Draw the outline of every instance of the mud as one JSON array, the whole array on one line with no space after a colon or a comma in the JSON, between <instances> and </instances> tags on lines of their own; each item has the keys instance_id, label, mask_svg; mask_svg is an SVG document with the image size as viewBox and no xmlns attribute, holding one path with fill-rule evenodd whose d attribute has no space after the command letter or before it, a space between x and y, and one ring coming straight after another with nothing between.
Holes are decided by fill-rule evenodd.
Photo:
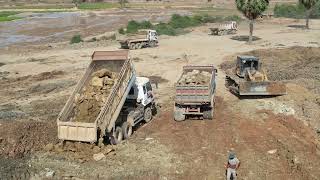
<instances>
[{"instance_id":1,"label":"mud","mask_svg":"<svg viewBox=\"0 0 320 180\"><path fill-rule=\"evenodd\" d=\"M57 133L57 128L55 123L49 122L41 122L31 121L25 122L26 121L18 123L12 122L2 122L0 128L0 155L1 155L13 158L20 158L28 154L28 153L38 151L42 149L46 144L51 143L56 143L58 140L56 135Z\"/></svg>"},{"instance_id":2,"label":"mud","mask_svg":"<svg viewBox=\"0 0 320 180\"><path fill-rule=\"evenodd\" d=\"M99 114L102 107L103 107L104 103L107 99L111 91L116 79L116 74L105 69L101 69L93 73L90 80L84 88L83 88L81 93L75 96L74 105L74 117L72 117L71 121L80 122L94 122Z\"/></svg>"},{"instance_id":3,"label":"mud","mask_svg":"<svg viewBox=\"0 0 320 180\"><path fill-rule=\"evenodd\" d=\"M193 71L183 74L181 78L178 83L181 85L206 85L210 83L211 75L210 73L205 71L193 70Z\"/></svg>"}]
</instances>

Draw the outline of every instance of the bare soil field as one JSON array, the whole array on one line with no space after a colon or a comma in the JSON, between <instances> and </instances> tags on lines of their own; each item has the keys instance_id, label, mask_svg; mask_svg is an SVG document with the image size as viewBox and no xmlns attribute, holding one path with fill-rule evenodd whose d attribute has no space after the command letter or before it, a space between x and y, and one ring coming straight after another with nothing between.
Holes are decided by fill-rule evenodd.
<instances>
[{"instance_id":1,"label":"bare soil field","mask_svg":"<svg viewBox=\"0 0 320 180\"><path fill-rule=\"evenodd\" d=\"M1 179L23 178L92 179L225 179L225 165L229 150L235 151L242 164L238 172L239 179L251 180L284 179L300 180L305 179L316 180L320 175L318 170L320 157L319 126L319 67L320 21L312 20L311 31L289 27L305 22L289 19L271 19L256 22L254 34L260 39L249 45L242 41L234 40L233 35L223 36L208 36L210 24L204 26L190 29L190 33L175 37L161 36L159 47L130 51L138 75L150 77L152 82L159 84L155 90L156 100L161 106L159 113L150 123L138 125L131 138L116 146L107 145L101 148L87 143L67 143L64 147L57 143L56 118L90 61L91 54L96 50L119 50L119 44L114 41L83 43L76 45L60 44L47 49L37 46L21 51L16 47L1 51L0 82L0 165ZM216 106L214 120L189 120L177 123L173 119L173 110L174 86L181 74L183 65L212 64L219 68L217 83ZM229 92L224 86L225 76L224 70L231 67L230 62L239 54L256 55L261 59L271 79L285 81L287 85L288 95L259 99L240 99ZM237 36L244 36L248 34L248 23L244 22L240 24ZM99 161L94 160L94 156L99 153L104 155Z\"/></svg>"}]
</instances>

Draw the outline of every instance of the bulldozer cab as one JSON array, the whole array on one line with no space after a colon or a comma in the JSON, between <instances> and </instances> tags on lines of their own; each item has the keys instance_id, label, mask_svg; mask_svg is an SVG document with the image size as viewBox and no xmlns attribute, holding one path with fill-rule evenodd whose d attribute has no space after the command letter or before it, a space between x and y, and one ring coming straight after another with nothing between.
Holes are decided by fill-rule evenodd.
<instances>
[{"instance_id":1,"label":"bulldozer cab","mask_svg":"<svg viewBox=\"0 0 320 180\"><path fill-rule=\"evenodd\" d=\"M255 71L259 71L260 69L261 64L259 63L259 59L257 57L251 56L238 56L237 59L237 72L236 72L239 77L245 77L247 71L254 73Z\"/></svg>"}]
</instances>

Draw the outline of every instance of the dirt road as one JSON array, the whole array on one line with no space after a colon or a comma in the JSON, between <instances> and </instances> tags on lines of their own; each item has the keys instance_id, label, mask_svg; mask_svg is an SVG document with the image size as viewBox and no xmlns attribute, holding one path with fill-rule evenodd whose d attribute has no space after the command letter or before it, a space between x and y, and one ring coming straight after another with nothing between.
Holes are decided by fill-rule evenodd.
<instances>
[{"instance_id":1,"label":"dirt road","mask_svg":"<svg viewBox=\"0 0 320 180\"><path fill-rule=\"evenodd\" d=\"M240 179L317 179L320 175L318 168L320 164L316 161L320 156L319 138L313 126L298 113L288 114L276 111L279 107L300 112L292 97L303 99L306 93L310 93L314 97L319 97L318 93L305 88L302 84L291 82L288 87L289 95L275 98L241 100L228 92L224 85L224 71L219 69L217 84L217 104L214 121L202 121L192 120L178 123L173 120L172 111L174 92L174 84L179 77L183 66L189 64L213 64L217 67L237 54L259 49L284 48L295 46L310 46L319 48L320 40L319 32L320 21L312 21L312 31L287 26L300 24L304 22L285 19L273 19L263 22L257 22L254 34L261 39L250 45L229 36L208 36L208 26L194 28L191 33L174 37L160 36L160 47L130 51L138 74L153 77L158 77L159 83L158 89L155 89L157 100L162 106L160 113L151 123L139 126L131 139L115 147L108 146L104 149L99 149L83 144L62 149L55 146L45 150L40 147L15 153L11 153L15 159L3 161L12 163L0 172L7 175L14 172L15 168L21 167L28 176L42 177L53 170L56 177L100 178L121 179L224 179L224 167L229 149L234 149L242 163L239 173ZM33 50L19 54L10 52L0 55L3 64L0 68L1 74L0 104L1 108L0 146L9 148L1 152L1 158L7 157L11 151L15 152L17 142L10 141L11 133L3 134L3 128L30 121L42 122L49 127L55 123L55 118L75 84L89 62L90 56L94 50L117 50L119 46L115 41L98 45L91 43L80 45L68 45L55 47L49 50ZM105 152L110 148L115 150L107 154L104 160L96 162L91 158L93 154L100 151ZM51 137L51 133L40 133L37 141L44 145L56 142L46 136ZM248 24L242 22L238 35L247 35ZM19 127L14 130L25 134L24 130ZM30 128L27 132L37 128ZM320 111L314 107L315 112ZM47 132L53 132L52 128Z\"/></svg>"}]
</instances>

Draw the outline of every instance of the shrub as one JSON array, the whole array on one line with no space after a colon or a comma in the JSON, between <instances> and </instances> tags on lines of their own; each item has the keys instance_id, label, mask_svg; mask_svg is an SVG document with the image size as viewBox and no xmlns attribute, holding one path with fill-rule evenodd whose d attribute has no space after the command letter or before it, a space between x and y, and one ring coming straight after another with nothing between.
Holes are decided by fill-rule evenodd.
<instances>
[{"instance_id":1,"label":"shrub","mask_svg":"<svg viewBox=\"0 0 320 180\"><path fill-rule=\"evenodd\" d=\"M83 41L80 35L75 35L71 38L70 43L71 44L78 43L83 42Z\"/></svg>"},{"instance_id":2,"label":"shrub","mask_svg":"<svg viewBox=\"0 0 320 180\"><path fill-rule=\"evenodd\" d=\"M118 30L119 34L125 34L126 33L124 29L125 28L121 28L119 29Z\"/></svg>"},{"instance_id":3,"label":"shrub","mask_svg":"<svg viewBox=\"0 0 320 180\"><path fill-rule=\"evenodd\" d=\"M232 21L241 22L242 20L242 18L236 15L231 15L233 16L228 16L224 18L224 21Z\"/></svg>"},{"instance_id":4,"label":"shrub","mask_svg":"<svg viewBox=\"0 0 320 180\"><path fill-rule=\"evenodd\" d=\"M305 9L304 7L300 5L288 4L276 4L275 8L274 9L274 16L277 17L297 18L304 18L305 14Z\"/></svg>"},{"instance_id":5,"label":"shrub","mask_svg":"<svg viewBox=\"0 0 320 180\"><path fill-rule=\"evenodd\" d=\"M139 27L139 23L136 21L132 20L131 22L130 20L127 26L127 31L125 32L129 33L133 33L138 31Z\"/></svg>"},{"instance_id":6,"label":"shrub","mask_svg":"<svg viewBox=\"0 0 320 180\"><path fill-rule=\"evenodd\" d=\"M182 16L177 14L173 14L168 24L174 28L185 28L195 26L200 24L202 23L193 18L188 16Z\"/></svg>"},{"instance_id":7,"label":"shrub","mask_svg":"<svg viewBox=\"0 0 320 180\"><path fill-rule=\"evenodd\" d=\"M292 18L301 19L305 18L306 14L306 10L303 5L299 4L295 5L296 4L276 4L275 8L274 9L274 13L275 17L283 17ZM319 2L311 13L310 18L320 18L320 4Z\"/></svg>"},{"instance_id":8,"label":"shrub","mask_svg":"<svg viewBox=\"0 0 320 180\"><path fill-rule=\"evenodd\" d=\"M166 35L173 36L177 35L177 33L175 29L169 25L165 23L160 23L156 25L155 28L155 29L159 35Z\"/></svg>"}]
</instances>

